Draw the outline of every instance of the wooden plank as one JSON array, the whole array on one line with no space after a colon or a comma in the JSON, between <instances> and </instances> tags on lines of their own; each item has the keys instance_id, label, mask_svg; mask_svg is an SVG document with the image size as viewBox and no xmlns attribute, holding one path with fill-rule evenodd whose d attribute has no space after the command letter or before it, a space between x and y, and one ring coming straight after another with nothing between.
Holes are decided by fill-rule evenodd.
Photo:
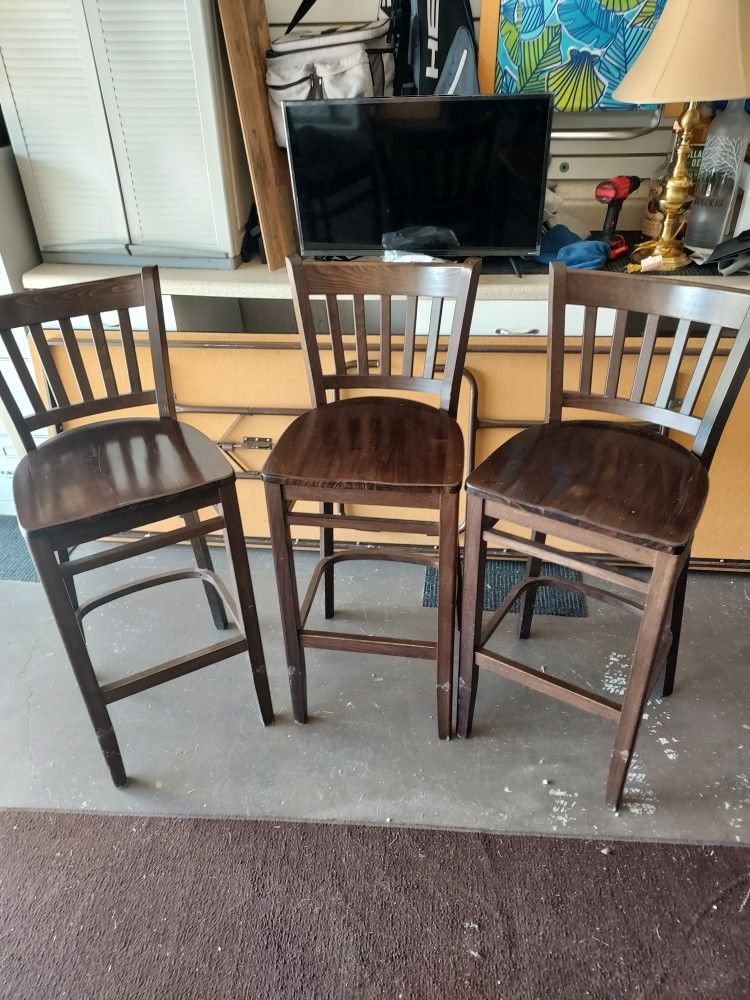
<instances>
[{"instance_id":1,"label":"wooden plank","mask_svg":"<svg viewBox=\"0 0 750 1000\"><path fill-rule=\"evenodd\" d=\"M111 359L107 340L100 314L93 313L89 317L92 334L107 397L117 397L118 389Z\"/></svg>"},{"instance_id":2,"label":"wooden plank","mask_svg":"<svg viewBox=\"0 0 750 1000\"><path fill-rule=\"evenodd\" d=\"M335 369L335 373L342 376L346 374L346 362L341 331L338 299L335 294L329 293L326 297L326 307Z\"/></svg>"},{"instance_id":3,"label":"wooden plank","mask_svg":"<svg viewBox=\"0 0 750 1000\"><path fill-rule=\"evenodd\" d=\"M482 0L478 42L478 75L481 94L495 94L495 81L500 11L500 0Z\"/></svg>"},{"instance_id":4,"label":"wooden plank","mask_svg":"<svg viewBox=\"0 0 750 1000\"><path fill-rule=\"evenodd\" d=\"M118 310L118 316L120 324L121 337L131 392L138 392L142 390L142 386L130 316L128 310Z\"/></svg>"},{"instance_id":5,"label":"wooden plank","mask_svg":"<svg viewBox=\"0 0 750 1000\"><path fill-rule=\"evenodd\" d=\"M476 651L475 658L478 666L544 694L610 721L619 721L621 709L618 704L560 679L552 678L525 665L509 659L500 657L487 651Z\"/></svg>"},{"instance_id":6,"label":"wooden plank","mask_svg":"<svg viewBox=\"0 0 750 1000\"><path fill-rule=\"evenodd\" d=\"M381 375L391 375L391 334L392 330L391 317L391 296L385 294L381 296L380 321L380 365L379 370Z\"/></svg>"},{"instance_id":7,"label":"wooden plank","mask_svg":"<svg viewBox=\"0 0 750 1000\"><path fill-rule=\"evenodd\" d=\"M369 371L368 349L365 319L365 307L363 294L355 294L353 297L353 311L357 358L357 369L359 374L363 375L367 375Z\"/></svg>"},{"instance_id":8,"label":"wooden plank","mask_svg":"<svg viewBox=\"0 0 750 1000\"><path fill-rule=\"evenodd\" d=\"M198 653L179 657L119 680L102 685L101 690L107 705L155 686L188 674L220 661L247 651L247 642L244 636L238 639L225 640L205 648Z\"/></svg>"},{"instance_id":9,"label":"wooden plank","mask_svg":"<svg viewBox=\"0 0 750 1000\"><path fill-rule=\"evenodd\" d=\"M83 401L89 401L94 398L86 370L81 356L80 349L70 318L64 317L59 320L61 333L67 354Z\"/></svg>"},{"instance_id":10,"label":"wooden plank","mask_svg":"<svg viewBox=\"0 0 750 1000\"><path fill-rule=\"evenodd\" d=\"M653 358L660 316L652 313L648 315L644 329L637 366L630 398L633 402L643 402L645 390Z\"/></svg>"},{"instance_id":11,"label":"wooden plank","mask_svg":"<svg viewBox=\"0 0 750 1000\"><path fill-rule=\"evenodd\" d=\"M55 405L60 406L68 406L70 402L64 385L58 371L49 346L42 326L38 324L30 324L28 328L37 352L47 382L53 394Z\"/></svg>"},{"instance_id":12,"label":"wooden plank","mask_svg":"<svg viewBox=\"0 0 750 1000\"><path fill-rule=\"evenodd\" d=\"M435 660L437 656L437 646L436 642L380 636L359 635L344 633L306 630L299 633L302 647L384 655L390 655Z\"/></svg>"},{"instance_id":13,"label":"wooden plank","mask_svg":"<svg viewBox=\"0 0 750 1000\"><path fill-rule=\"evenodd\" d=\"M273 271L283 266L285 257L296 252L297 246L290 178L285 153L276 144L268 103L265 79L266 67L266 53L271 44L264 0L218 0L218 5L257 210L269 269Z\"/></svg>"}]
</instances>

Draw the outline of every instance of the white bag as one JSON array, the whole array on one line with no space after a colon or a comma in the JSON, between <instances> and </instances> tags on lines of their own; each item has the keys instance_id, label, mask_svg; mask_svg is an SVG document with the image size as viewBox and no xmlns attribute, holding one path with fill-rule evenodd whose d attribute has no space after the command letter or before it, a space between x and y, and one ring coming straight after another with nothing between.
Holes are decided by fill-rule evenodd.
<instances>
[{"instance_id":1,"label":"white bag","mask_svg":"<svg viewBox=\"0 0 750 1000\"><path fill-rule=\"evenodd\" d=\"M267 81L269 103L277 144L286 147L283 108L285 100L320 100L324 99L392 96L395 65L391 19L383 16L374 21L352 27L343 27L316 33L293 30L313 5L316 0L303 0L284 36L273 41L271 49L267 54Z\"/></svg>"}]
</instances>

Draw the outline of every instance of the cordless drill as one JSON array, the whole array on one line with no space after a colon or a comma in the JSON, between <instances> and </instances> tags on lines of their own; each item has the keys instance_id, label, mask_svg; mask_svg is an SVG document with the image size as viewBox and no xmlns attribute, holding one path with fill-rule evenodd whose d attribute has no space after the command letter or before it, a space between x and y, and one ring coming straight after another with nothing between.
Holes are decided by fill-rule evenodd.
<instances>
[{"instance_id":1,"label":"cordless drill","mask_svg":"<svg viewBox=\"0 0 750 1000\"><path fill-rule=\"evenodd\" d=\"M599 183L595 191L595 197L599 202L608 205L601 238L610 245L609 259L614 259L628 252L628 246L623 236L615 232L616 227L622 205L627 197L640 187L640 179L635 176L620 175Z\"/></svg>"}]
</instances>

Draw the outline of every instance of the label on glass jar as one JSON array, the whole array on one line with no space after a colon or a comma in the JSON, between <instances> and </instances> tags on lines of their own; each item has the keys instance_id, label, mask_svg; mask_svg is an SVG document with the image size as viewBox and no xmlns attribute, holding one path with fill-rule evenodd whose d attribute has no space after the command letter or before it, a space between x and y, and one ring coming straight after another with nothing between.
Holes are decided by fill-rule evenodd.
<instances>
[{"instance_id":1,"label":"label on glass jar","mask_svg":"<svg viewBox=\"0 0 750 1000\"><path fill-rule=\"evenodd\" d=\"M659 237L664 216L659 207L658 202L662 192L663 184L659 179L652 182L644 215L642 230L643 236L648 239L656 239Z\"/></svg>"},{"instance_id":2,"label":"label on glass jar","mask_svg":"<svg viewBox=\"0 0 750 1000\"><path fill-rule=\"evenodd\" d=\"M702 160L705 144L698 144L692 145L689 151L686 164L686 169L691 180L696 183L698 176Z\"/></svg>"}]
</instances>

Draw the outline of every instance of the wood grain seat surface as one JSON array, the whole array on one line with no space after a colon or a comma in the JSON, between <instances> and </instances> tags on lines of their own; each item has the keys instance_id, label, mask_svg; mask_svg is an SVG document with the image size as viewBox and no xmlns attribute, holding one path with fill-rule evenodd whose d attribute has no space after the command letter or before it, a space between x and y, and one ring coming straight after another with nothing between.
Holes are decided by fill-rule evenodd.
<instances>
[{"instance_id":1,"label":"wood grain seat surface","mask_svg":"<svg viewBox=\"0 0 750 1000\"><path fill-rule=\"evenodd\" d=\"M602 421L571 421L532 427L514 436L478 467L467 480L467 490L490 499L499 499L517 508L666 551L679 552L692 537L707 495L708 473L698 457L679 444Z\"/></svg>"},{"instance_id":2,"label":"wood grain seat surface","mask_svg":"<svg viewBox=\"0 0 750 1000\"><path fill-rule=\"evenodd\" d=\"M232 480L232 469L215 444L195 428L172 420L141 418L113 420L77 428L49 440L23 457L15 474L14 493L19 522L26 532L32 533L144 505Z\"/></svg>"},{"instance_id":3,"label":"wood grain seat surface","mask_svg":"<svg viewBox=\"0 0 750 1000\"><path fill-rule=\"evenodd\" d=\"M459 492L463 477L463 436L455 419L447 413L419 401L380 396L342 400L318 407L298 417L283 434L264 466L263 477L267 482L323 487L334 484L343 489L399 490L416 488L430 492Z\"/></svg>"}]
</instances>

